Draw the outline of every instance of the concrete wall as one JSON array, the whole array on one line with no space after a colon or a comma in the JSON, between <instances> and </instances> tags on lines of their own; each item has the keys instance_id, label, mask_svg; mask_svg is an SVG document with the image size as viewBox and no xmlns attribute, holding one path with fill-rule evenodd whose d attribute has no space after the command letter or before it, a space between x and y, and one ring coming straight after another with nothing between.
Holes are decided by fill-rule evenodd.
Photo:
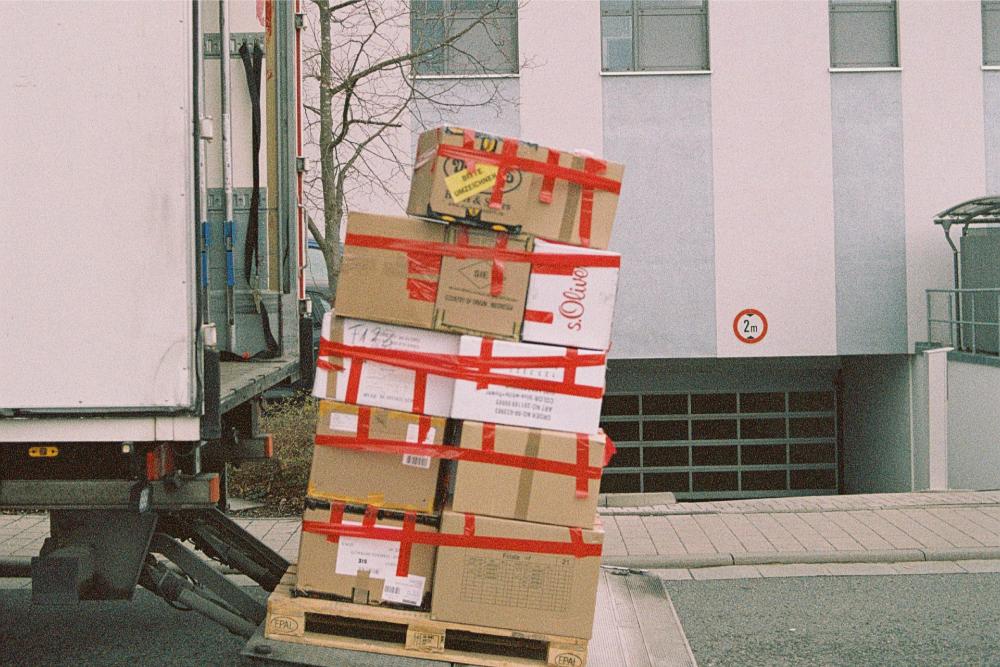
<instances>
[{"instance_id":1,"label":"concrete wall","mask_svg":"<svg viewBox=\"0 0 1000 667\"><path fill-rule=\"evenodd\" d=\"M719 356L827 355L836 353L831 102L829 77L823 74L829 66L827 3L776 0L767 2L715 2L709 11L712 63L713 189L714 194L717 352ZM735 316L746 307L760 309L770 321L766 338L751 346L738 341L731 328Z\"/></svg>"},{"instance_id":2,"label":"concrete wall","mask_svg":"<svg viewBox=\"0 0 1000 667\"><path fill-rule=\"evenodd\" d=\"M926 338L926 312L925 289L932 287L946 287L952 284L951 258L940 232L931 222L935 214L959 202L983 195L986 187L982 57L981 3L972 0L898 2L903 124L903 170L905 182L908 342L911 350L915 342Z\"/></svg>"},{"instance_id":3,"label":"concrete wall","mask_svg":"<svg viewBox=\"0 0 1000 667\"><path fill-rule=\"evenodd\" d=\"M1000 366L958 361L953 354L948 363L948 485L955 489L1000 489Z\"/></svg>"},{"instance_id":4,"label":"concrete wall","mask_svg":"<svg viewBox=\"0 0 1000 667\"><path fill-rule=\"evenodd\" d=\"M732 392L805 391L829 391L833 385L840 361L833 357L810 357L806 358L780 358L763 360L750 358L708 359L614 359L609 364L607 378L607 393Z\"/></svg>"},{"instance_id":5,"label":"concrete wall","mask_svg":"<svg viewBox=\"0 0 1000 667\"><path fill-rule=\"evenodd\" d=\"M907 351L906 328L906 274L901 93L899 72L831 73L833 133L833 180L835 231L837 346L839 354L903 353Z\"/></svg>"},{"instance_id":6,"label":"concrete wall","mask_svg":"<svg viewBox=\"0 0 1000 667\"><path fill-rule=\"evenodd\" d=\"M585 149L599 155L603 153L602 90L600 73L601 61L600 4L587 0L563 0L559 2L527 2L520 7L518 16L519 48L524 67L521 72L521 126L524 138L538 143L571 149Z\"/></svg>"},{"instance_id":7,"label":"concrete wall","mask_svg":"<svg viewBox=\"0 0 1000 667\"><path fill-rule=\"evenodd\" d=\"M842 389L841 398L843 420L841 426L844 455L844 470L843 491L847 493L902 492L912 490L912 479L910 407L910 369L908 355L882 355L878 356L843 356L841 373Z\"/></svg>"},{"instance_id":8,"label":"concrete wall","mask_svg":"<svg viewBox=\"0 0 1000 667\"><path fill-rule=\"evenodd\" d=\"M621 76L603 78L605 156L627 164L611 248L623 254L613 333L612 357L711 357L716 355L715 286L715 250L712 185L711 92L709 76Z\"/></svg>"},{"instance_id":9,"label":"concrete wall","mask_svg":"<svg viewBox=\"0 0 1000 667\"><path fill-rule=\"evenodd\" d=\"M830 72L828 4L817 0L709 0L710 73L601 74L600 4L583 0L541 1L519 8L519 74L499 79L446 78L420 81L421 89L464 104L498 93L491 105L454 107L446 114L421 103L397 145L406 153L419 124L453 123L570 148L586 148L627 164L612 247L625 255L611 356L622 358L693 358L901 354L925 337L925 288L950 285L950 254L931 218L938 211L1000 185L1000 73L981 71L981 4L973 0L909 0L899 3L900 68L887 71ZM768 337L755 345L740 343L731 331L735 314L748 306L762 310L769 319ZM361 190L363 207L399 211L392 201ZM396 192L407 189L406 170L386 177Z\"/></svg>"},{"instance_id":10,"label":"concrete wall","mask_svg":"<svg viewBox=\"0 0 1000 667\"><path fill-rule=\"evenodd\" d=\"M911 458L912 466L911 477L913 490L925 490L929 488L930 430L929 397L931 393L929 383L929 365L927 355L918 353L911 358Z\"/></svg>"},{"instance_id":11,"label":"concrete wall","mask_svg":"<svg viewBox=\"0 0 1000 667\"><path fill-rule=\"evenodd\" d=\"M1000 71L984 71L983 76L984 118L985 133L986 185L988 194L1000 193Z\"/></svg>"}]
</instances>

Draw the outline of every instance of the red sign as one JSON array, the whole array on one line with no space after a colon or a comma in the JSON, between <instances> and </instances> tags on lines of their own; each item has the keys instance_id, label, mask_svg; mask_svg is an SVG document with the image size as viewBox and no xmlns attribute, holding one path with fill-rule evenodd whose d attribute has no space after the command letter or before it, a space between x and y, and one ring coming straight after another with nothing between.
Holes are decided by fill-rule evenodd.
<instances>
[{"instance_id":1,"label":"red sign","mask_svg":"<svg viewBox=\"0 0 1000 667\"><path fill-rule=\"evenodd\" d=\"M751 308L743 310L737 314L733 322L733 331L738 340L747 344L754 344L759 342L766 336L768 329L767 319L761 311Z\"/></svg>"}]
</instances>

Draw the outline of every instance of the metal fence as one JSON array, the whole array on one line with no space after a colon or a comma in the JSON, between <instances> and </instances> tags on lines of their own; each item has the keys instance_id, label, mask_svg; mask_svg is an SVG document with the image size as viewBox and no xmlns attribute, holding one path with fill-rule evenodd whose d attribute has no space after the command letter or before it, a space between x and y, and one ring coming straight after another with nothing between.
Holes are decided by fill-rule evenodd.
<instances>
[{"instance_id":1,"label":"metal fence","mask_svg":"<svg viewBox=\"0 0 1000 667\"><path fill-rule=\"evenodd\" d=\"M1000 355L1000 288L971 288L967 289L927 289L928 342L949 346L961 351L977 354Z\"/></svg>"}]
</instances>

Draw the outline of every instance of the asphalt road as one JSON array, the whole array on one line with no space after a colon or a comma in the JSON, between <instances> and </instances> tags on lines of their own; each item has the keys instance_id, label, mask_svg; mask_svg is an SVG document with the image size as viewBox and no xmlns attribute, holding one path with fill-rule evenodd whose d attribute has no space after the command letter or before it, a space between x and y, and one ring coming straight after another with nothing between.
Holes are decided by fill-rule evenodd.
<instances>
[{"instance_id":1,"label":"asphalt road","mask_svg":"<svg viewBox=\"0 0 1000 667\"><path fill-rule=\"evenodd\" d=\"M50 666L96 667L117 666L143 667L147 665L180 667L240 665L239 652L245 642L194 612L177 611L149 592L139 589L132 602L84 602L77 606L42 609L30 607L30 590L0 590L0 665L15 665L19 667Z\"/></svg>"},{"instance_id":2,"label":"asphalt road","mask_svg":"<svg viewBox=\"0 0 1000 667\"><path fill-rule=\"evenodd\" d=\"M755 579L690 582L665 582L699 666L806 665L876 665L880 667L899 665L1000 665L1000 574L959 574Z\"/></svg>"},{"instance_id":3,"label":"asphalt road","mask_svg":"<svg viewBox=\"0 0 1000 667\"><path fill-rule=\"evenodd\" d=\"M1000 574L962 574L756 579L665 583L700 666L866 665L1000 665ZM132 602L92 602L66 608L31 608L28 590L0 590L0 665L89 667L162 665L174 667L238 665L242 640L192 612L178 612L141 588Z\"/></svg>"}]
</instances>

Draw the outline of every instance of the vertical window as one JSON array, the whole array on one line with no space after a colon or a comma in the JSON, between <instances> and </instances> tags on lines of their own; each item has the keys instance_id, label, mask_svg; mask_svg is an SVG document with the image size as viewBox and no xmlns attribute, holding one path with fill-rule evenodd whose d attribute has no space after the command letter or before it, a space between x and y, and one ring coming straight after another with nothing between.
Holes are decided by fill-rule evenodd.
<instances>
[{"instance_id":1,"label":"vertical window","mask_svg":"<svg viewBox=\"0 0 1000 667\"><path fill-rule=\"evenodd\" d=\"M610 72L633 71L702 71L709 69L708 30L706 0L601 0L602 69Z\"/></svg>"},{"instance_id":2,"label":"vertical window","mask_svg":"<svg viewBox=\"0 0 1000 667\"><path fill-rule=\"evenodd\" d=\"M411 48L415 53L433 48L433 51L415 61L415 70L418 75L512 74L518 72L517 23L517 0L413 0L411 4ZM447 43L443 48L434 48Z\"/></svg>"},{"instance_id":3,"label":"vertical window","mask_svg":"<svg viewBox=\"0 0 1000 667\"><path fill-rule=\"evenodd\" d=\"M830 0L830 38L831 68L861 68L898 67L896 0Z\"/></svg>"},{"instance_id":4,"label":"vertical window","mask_svg":"<svg viewBox=\"0 0 1000 667\"><path fill-rule=\"evenodd\" d=\"M983 64L987 66L1000 66L1000 0L985 0L982 4L983 50Z\"/></svg>"}]
</instances>

